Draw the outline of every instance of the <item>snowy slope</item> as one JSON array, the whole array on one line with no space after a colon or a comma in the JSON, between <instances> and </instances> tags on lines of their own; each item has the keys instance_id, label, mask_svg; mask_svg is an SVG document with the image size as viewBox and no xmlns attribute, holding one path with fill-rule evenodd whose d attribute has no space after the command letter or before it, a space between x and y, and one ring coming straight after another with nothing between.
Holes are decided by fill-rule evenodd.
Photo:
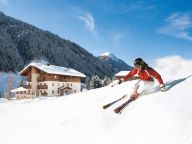
<instances>
[{"instance_id":1,"label":"snowy slope","mask_svg":"<svg viewBox=\"0 0 192 144\"><path fill-rule=\"evenodd\" d=\"M192 100L190 88L191 89L192 77L190 77L181 81L170 83L171 89L165 93L158 91L154 85L152 92L148 91L148 95L142 96L136 101L130 104L121 115L116 115L112 110L124 101L120 102L106 110L102 110L102 105L120 97L125 93L130 93L131 87L135 81L127 82L121 85L112 88L108 87L89 91L64 97L56 98L37 98L33 100L23 100L0 103L0 112L1 116L0 121L0 143L3 144L53 144L53 143L60 144L66 143L71 144L96 144L100 143L111 144L125 144L129 143L134 144L144 143L149 144L192 144Z\"/></svg>"},{"instance_id":2,"label":"snowy slope","mask_svg":"<svg viewBox=\"0 0 192 144\"><path fill-rule=\"evenodd\" d=\"M125 93L130 94L132 90L132 87L137 80L123 83L114 87L106 87L75 94L69 96L44 98L43 97L30 100L5 101L1 98L0 103L0 144L83 144L98 144L102 143L107 144L192 144L192 92L191 92L192 76L187 75L183 75L183 73L176 73L177 78L172 76L173 80L165 80L169 89L170 90L164 93L160 91L157 84L154 86L142 96L128 106L121 115L117 115L112 111L115 108L127 99L123 100L105 110L101 109L103 105L116 99L121 97ZM184 66L179 67L184 70ZM160 60L159 63L164 62Z\"/></svg>"}]
</instances>

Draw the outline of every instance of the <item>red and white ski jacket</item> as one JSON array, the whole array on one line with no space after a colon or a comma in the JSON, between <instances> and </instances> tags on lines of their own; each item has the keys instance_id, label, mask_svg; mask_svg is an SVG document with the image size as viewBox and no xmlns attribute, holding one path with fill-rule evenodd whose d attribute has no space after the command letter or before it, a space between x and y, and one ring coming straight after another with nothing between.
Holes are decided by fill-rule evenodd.
<instances>
[{"instance_id":1,"label":"red and white ski jacket","mask_svg":"<svg viewBox=\"0 0 192 144\"><path fill-rule=\"evenodd\" d=\"M125 80L129 80L128 79L136 74L138 74L138 75L141 80L148 81L153 81L153 77L157 79L160 85L163 84L163 81L159 73L154 70L153 68L149 67L147 67L146 70L139 70L139 71L135 68L129 72L129 73L125 78Z\"/></svg>"}]
</instances>

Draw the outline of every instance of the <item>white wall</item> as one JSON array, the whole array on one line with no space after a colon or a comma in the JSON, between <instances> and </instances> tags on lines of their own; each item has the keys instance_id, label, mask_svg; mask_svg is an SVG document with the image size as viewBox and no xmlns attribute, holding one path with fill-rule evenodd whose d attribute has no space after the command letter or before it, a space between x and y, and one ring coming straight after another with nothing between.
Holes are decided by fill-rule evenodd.
<instances>
[{"instance_id":1,"label":"white wall","mask_svg":"<svg viewBox=\"0 0 192 144\"><path fill-rule=\"evenodd\" d=\"M37 83L38 85L37 79L39 76L39 74L36 74L32 73L31 82L32 80L32 94L35 95L39 95L38 92L37 87Z\"/></svg>"},{"instance_id":2,"label":"white wall","mask_svg":"<svg viewBox=\"0 0 192 144\"><path fill-rule=\"evenodd\" d=\"M74 94L76 89L76 92L80 92L81 90L81 83L70 82L66 82L50 81L44 81L44 82L39 82L38 85L40 85L40 83L41 83L43 86L45 82L46 84L47 86L48 84L48 89L41 89L43 93L45 90L48 94L48 96L58 96L61 94L59 93L58 92L58 88L64 85L66 87L71 87ZM54 93L51 92L54 91ZM40 95L40 92L39 93Z\"/></svg>"}]
</instances>

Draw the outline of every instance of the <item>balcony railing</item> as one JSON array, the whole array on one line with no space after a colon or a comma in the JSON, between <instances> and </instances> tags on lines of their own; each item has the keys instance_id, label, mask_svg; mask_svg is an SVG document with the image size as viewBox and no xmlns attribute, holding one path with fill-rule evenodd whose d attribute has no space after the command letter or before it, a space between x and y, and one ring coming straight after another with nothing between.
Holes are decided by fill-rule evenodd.
<instances>
[{"instance_id":1,"label":"balcony railing","mask_svg":"<svg viewBox=\"0 0 192 144\"><path fill-rule=\"evenodd\" d=\"M37 85L37 88L40 89L48 89L48 85Z\"/></svg>"},{"instance_id":2,"label":"balcony railing","mask_svg":"<svg viewBox=\"0 0 192 144\"><path fill-rule=\"evenodd\" d=\"M26 94L17 94L16 97L17 99L21 99L34 98L35 96L36 95Z\"/></svg>"},{"instance_id":3,"label":"balcony railing","mask_svg":"<svg viewBox=\"0 0 192 144\"><path fill-rule=\"evenodd\" d=\"M47 96L48 95L47 92L43 92L42 94L41 92L41 96Z\"/></svg>"}]
</instances>

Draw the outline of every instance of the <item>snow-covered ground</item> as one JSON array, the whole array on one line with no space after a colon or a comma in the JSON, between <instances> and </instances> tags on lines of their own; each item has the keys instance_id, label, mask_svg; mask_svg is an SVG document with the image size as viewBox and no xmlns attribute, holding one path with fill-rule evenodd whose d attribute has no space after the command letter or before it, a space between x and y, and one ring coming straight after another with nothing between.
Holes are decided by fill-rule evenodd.
<instances>
[{"instance_id":1,"label":"snow-covered ground","mask_svg":"<svg viewBox=\"0 0 192 144\"><path fill-rule=\"evenodd\" d=\"M191 90L192 80L192 76L177 73L177 77L172 77L172 79L164 79L169 89L167 92L160 92L157 84L156 84L142 96L128 106L121 115L117 115L112 110L127 100L125 99L119 102L105 110L101 109L103 105L119 98L126 93L130 94L132 90L132 86L136 81L123 82L123 84L112 87L108 86L103 88L97 89L62 97L52 97L46 98L44 97L26 100L16 100L8 101L1 99L0 102L0 144L83 144L98 144L102 143L107 144L192 144L192 94ZM162 61L158 61L158 65L162 63Z\"/></svg>"}]
</instances>

